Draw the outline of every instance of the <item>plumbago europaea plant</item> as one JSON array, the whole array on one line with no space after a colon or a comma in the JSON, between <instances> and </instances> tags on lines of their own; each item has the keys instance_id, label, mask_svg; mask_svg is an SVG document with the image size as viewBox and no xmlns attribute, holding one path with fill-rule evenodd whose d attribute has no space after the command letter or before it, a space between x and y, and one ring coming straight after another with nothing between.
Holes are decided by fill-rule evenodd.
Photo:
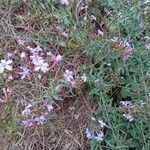
<instances>
[{"instance_id":1,"label":"plumbago europaea plant","mask_svg":"<svg viewBox=\"0 0 150 150\"><path fill-rule=\"evenodd\" d=\"M59 55L55 55L51 52L44 52L44 51L38 44L37 46L33 48L29 45L25 47L25 45L26 41L22 40L20 37L16 37L16 40L18 44L24 47L24 51L23 51L19 53L16 51L12 53L10 52L6 53L0 61L0 73L2 77L3 80L8 83L12 83L16 81L23 80L30 82L30 84L34 84L39 81L42 82L43 77L50 72L55 71L56 71L59 63L63 60L63 56ZM55 96L53 92L51 95L53 97L44 97L47 98L52 98L50 103L44 102L44 104L36 104L39 105L34 107L34 105L28 104L22 112L23 117L25 117L25 119L23 119L22 124L26 127L30 127L36 125L42 125L46 120L46 118L53 108L52 103L52 99L56 99L56 95ZM87 78L84 73L82 77L74 73L73 71L65 70L63 75L62 73L62 75L67 84L68 84L73 87L75 87L77 83L82 83L87 81ZM54 88L50 90L56 89L54 90L56 93L60 90ZM7 97L6 99L1 101L3 103L7 102ZM5 98L7 95L5 91L5 93Z\"/></svg>"},{"instance_id":2,"label":"plumbago europaea plant","mask_svg":"<svg viewBox=\"0 0 150 150\"><path fill-rule=\"evenodd\" d=\"M104 32L103 37L99 37L99 40L91 38L85 45L84 51L92 58L93 67L91 64L91 77L96 83L91 82L90 85L89 97L93 98L94 100L98 101L101 109L98 115L108 120L107 124L112 126L111 129L113 134L115 131L115 136L110 136L111 132L109 128L104 131L106 131L101 142L101 145L98 146L97 141L91 143L91 148L94 149L99 148L104 149L106 144L110 149L115 148L115 142L120 148L128 147L140 148L144 147L149 148L148 144L143 145L138 143L144 143L137 134L136 130L137 128L132 129L134 125L140 126L140 122L145 129L147 126L146 120L140 118L144 115L149 121L147 112L149 107L148 100L149 102L149 86L150 82L149 77L149 59L150 55L149 50L149 35L148 24L146 20L142 20L146 17L143 10L149 2L148 1L144 2L142 1L136 2L130 1L122 2L124 1L118 3L114 1L109 0L107 1L103 1L102 4L104 8L108 15L108 20L111 22L108 22L107 27L109 26L111 32L111 36L107 37ZM141 9L141 15L139 14L138 18L134 16L138 14L138 9ZM122 131L125 131L128 138L123 135ZM85 132L90 136L89 130ZM124 136L125 140L119 140L119 138L123 138ZM143 129L145 134L147 134L145 130ZM121 141L121 144L117 143ZM142 35L140 33L143 31ZM125 119L124 121L121 119Z\"/></svg>"}]
</instances>

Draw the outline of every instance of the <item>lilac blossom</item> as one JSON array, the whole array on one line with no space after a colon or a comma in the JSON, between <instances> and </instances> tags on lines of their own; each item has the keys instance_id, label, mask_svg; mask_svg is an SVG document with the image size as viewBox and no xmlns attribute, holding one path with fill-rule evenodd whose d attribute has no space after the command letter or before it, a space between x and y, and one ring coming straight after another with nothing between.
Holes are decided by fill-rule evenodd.
<instances>
[{"instance_id":1,"label":"lilac blossom","mask_svg":"<svg viewBox=\"0 0 150 150\"><path fill-rule=\"evenodd\" d=\"M37 123L39 125L43 125L46 120L45 116L41 115L42 116L37 117L34 119Z\"/></svg>"},{"instance_id":2,"label":"lilac blossom","mask_svg":"<svg viewBox=\"0 0 150 150\"><path fill-rule=\"evenodd\" d=\"M98 32L98 36L103 36L105 34L100 30L96 31Z\"/></svg>"},{"instance_id":3,"label":"lilac blossom","mask_svg":"<svg viewBox=\"0 0 150 150\"><path fill-rule=\"evenodd\" d=\"M91 17L91 21L92 20L96 21L97 18L93 15L91 15L90 19Z\"/></svg>"},{"instance_id":4,"label":"lilac blossom","mask_svg":"<svg viewBox=\"0 0 150 150\"><path fill-rule=\"evenodd\" d=\"M48 55L46 56L51 56L52 60L55 60L56 56L50 52L45 53Z\"/></svg>"},{"instance_id":5,"label":"lilac blossom","mask_svg":"<svg viewBox=\"0 0 150 150\"><path fill-rule=\"evenodd\" d=\"M98 134L94 136L94 139L98 141L103 141L104 137L104 133L101 131L97 133Z\"/></svg>"},{"instance_id":6,"label":"lilac blossom","mask_svg":"<svg viewBox=\"0 0 150 150\"><path fill-rule=\"evenodd\" d=\"M149 40L150 40L150 36L145 36L144 39Z\"/></svg>"},{"instance_id":7,"label":"lilac blossom","mask_svg":"<svg viewBox=\"0 0 150 150\"><path fill-rule=\"evenodd\" d=\"M56 62L58 62L62 60L63 56L59 55L58 54L54 60Z\"/></svg>"},{"instance_id":8,"label":"lilac blossom","mask_svg":"<svg viewBox=\"0 0 150 150\"><path fill-rule=\"evenodd\" d=\"M40 46L34 47L36 48L32 48L29 46L26 47L32 52L30 53L36 53L42 51L43 51L42 47L41 49Z\"/></svg>"},{"instance_id":9,"label":"lilac blossom","mask_svg":"<svg viewBox=\"0 0 150 150\"><path fill-rule=\"evenodd\" d=\"M44 62L44 60L42 59L37 59L39 60L34 60L33 63L35 66L35 71L39 71L40 69L43 73L47 73L45 72L49 71L49 64Z\"/></svg>"},{"instance_id":10,"label":"lilac blossom","mask_svg":"<svg viewBox=\"0 0 150 150\"><path fill-rule=\"evenodd\" d=\"M67 38L68 37L68 33L64 32L62 32L62 35Z\"/></svg>"},{"instance_id":11,"label":"lilac blossom","mask_svg":"<svg viewBox=\"0 0 150 150\"><path fill-rule=\"evenodd\" d=\"M91 117L91 120L96 121L96 118L95 117Z\"/></svg>"},{"instance_id":12,"label":"lilac blossom","mask_svg":"<svg viewBox=\"0 0 150 150\"><path fill-rule=\"evenodd\" d=\"M86 131L85 131L87 139L91 140L102 141L103 141L104 137L104 133L101 131L99 131L95 132L87 128L86 127Z\"/></svg>"},{"instance_id":13,"label":"lilac blossom","mask_svg":"<svg viewBox=\"0 0 150 150\"><path fill-rule=\"evenodd\" d=\"M62 60L63 56L59 55L57 55L54 59L54 61L52 65L51 64L51 69L55 68L56 65Z\"/></svg>"},{"instance_id":14,"label":"lilac blossom","mask_svg":"<svg viewBox=\"0 0 150 150\"><path fill-rule=\"evenodd\" d=\"M12 53L8 52L5 57L5 59L11 59L13 55Z\"/></svg>"},{"instance_id":15,"label":"lilac blossom","mask_svg":"<svg viewBox=\"0 0 150 150\"><path fill-rule=\"evenodd\" d=\"M51 112L53 110L53 106L48 104L49 105L46 105L48 112Z\"/></svg>"},{"instance_id":16,"label":"lilac blossom","mask_svg":"<svg viewBox=\"0 0 150 150\"><path fill-rule=\"evenodd\" d=\"M150 43L144 46L147 48L145 49L150 50Z\"/></svg>"},{"instance_id":17,"label":"lilac blossom","mask_svg":"<svg viewBox=\"0 0 150 150\"><path fill-rule=\"evenodd\" d=\"M25 44L25 40L23 40L19 35L18 37L17 35L16 40L19 45L24 45Z\"/></svg>"},{"instance_id":18,"label":"lilac blossom","mask_svg":"<svg viewBox=\"0 0 150 150\"><path fill-rule=\"evenodd\" d=\"M28 127L30 127L34 125L33 122L33 120L31 119L26 119L28 120L23 120L22 122L23 126Z\"/></svg>"},{"instance_id":19,"label":"lilac blossom","mask_svg":"<svg viewBox=\"0 0 150 150\"><path fill-rule=\"evenodd\" d=\"M146 4L150 3L150 0L147 0L143 3Z\"/></svg>"},{"instance_id":20,"label":"lilac blossom","mask_svg":"<svg viewBox=\"0 0 150 150\"><path fill-rule=\"evenodd\" d=\"M97 121L99 122L101 127L104 128L106 125L106 123L102 120Z\"/></svg>"},{"instance_id":21,"label":"lilac blossom","mask_svg":"<svg viewBox=\"0 0 150 150\"><path fill-rule=\"evenodd\" d=\"M127 113L124 113L123 116L128 120L131 122L134 120L133 116Z\"/></svg>"},{"instance_id":22,"label":"lilac blossom","mask_svg":"<svg viewBox=\"0 0 150 150\"><path fill-rule=\"evenodd\" d=\"M134 117L133 114L134 116L133 111L134 105L131 105L133 104L129 101L121 101L123 112L124 110L123 117L125 117L128 121L132 122L134 119Z\"/></svg>"},{"instance_id":23,"label":"lilac blossom","mask_svg":"<svg viewBox=\"0 0 150 150\"><path fill-rule=\"evenodd\" d=\"M8 76L8 81L12 81L14 79L12 75Z\"/></svg>"},{"instance_id":24,"label":"lilac blossom","mask_svg":"<svg viewBox=\"0 0 150 150\"><path fill-rule=\"evenodd\" d=\"M75 86L76 82L76 80L71 80L69 83L73 86Z\"/></svg>"},{"instance_id":25,"label":"lilac blossom","mask_svg":"<svg viewBox=\"0 0 150 150\"><path fill-rule=\"evenodd\" d=\"M68 5L67 6L71 3L70 2L69 0L59 0L60 4L64 5Z\"/></svg>"},{"instance_id":26,"label":"lilac blossom","mask_svg":"<svg viewBox=\"0 0 150 150\"><path fill-rule=\"evenodd\" d=\"M87 80L87 78L85 74L84 73L81 77L81 78L83 81L84 82L88 81Z\"/></svg>"},{"instance_id":27,"label":"lilac blossom","mask_svg":"<svg viewBox=\"0 0 150 150\"><path fill-rule=\"evenodd\" d=\"M11 71L12 70L12 66L10 65L12 62L12 60L10 60L6 61L4 58L2 61L1 59L0 66L0 74L2 74L3 73L5 69Z\"/></svg>"},{"instance_id":28,"label":"lilac blossom","mask_svg":"<svg viewBox=\"0 0 150 150\"><path fill-rule=\"evenodd\" d=\"M19 74L21 75L21 79L25 79L27 76L29 79L30 71L27 67L21 67L22 70Z\"/></svg>"},{"instance_id":29,"label":"lilac blossom","mask_svg":"<svg viewBox=\"0 0 150 150\"><path fill-rule=\"evenodd\" d=\"M71 82L72 79L73 81L73 71L65 70L64 77L66 80L66 81Z\"/></svg>"},{"instance_id":30,"label":"lilac blossom","mask_svg":"<svg viewBox=\"0 0 150 150\"><path fill-rule=\"evenodd\" d=\"M43 59L41 56L40 57L36 51L35 53L34 53L29 57L31 58L33 65L34 63L35 62L36 62L40 60L44 60Z\"/></svg>"},{"instance_id":31,"label":"lilac blossom","mask_svg":"<svg viewBox=\"0 0 150 150\"><path fill-rule=\"evenodd\" d=\"M124 106L132 106L132 103L129 101L121 101L120 103Z\"/></svg>"},{"instance_id":32,"label":"lilac blossom","mask_svg":"<svg viewBox=\"0 0 150 150\"><path fill-rule=\"evenodd\" d=\"M92 133L87 127L85 132L86 134L86 136L90 141L93 137Z\"/></svg>"},{"instance_id":33,"label":"lilac blossom","mask_svg":"<svg viewBox=\"0 0 150 150\"><path fill-rule=\"evenodd\" d=\"M144 15L148 14L149 8L149 6L146 6L144 9Z\"/></svg>"},{"instance_id":34,"label":"lilac blossom","mask_svg":"<svg viewBox=\"0 0 150 150\"><path fill-rule=\"evenodd\" d=\"M26 54L25 52L22 52L20 56L21 58L25 58Z\"/></svg>"},{"instance_id":35,"label":"lilac blossom","mask_svg":"<svg viewBox=\"0 0 150 150\"><path fill-rule=\"evenodd\" d=\"M31 114L32 112L31 108L32 106L30 103L22 112L23 117L24 116L27 116Z\"/></svg>"},{"instance_id":36,"label":"lilac blossom","mask_svg":"<svg viewBox=\"0 0 150 150\"><path fill-rule=\"evenodd\" d=\"M146 102L143 102L143 100L141 100L140 105L143 109L144 105L146 105Z\"/></svg>"}]
</instances>

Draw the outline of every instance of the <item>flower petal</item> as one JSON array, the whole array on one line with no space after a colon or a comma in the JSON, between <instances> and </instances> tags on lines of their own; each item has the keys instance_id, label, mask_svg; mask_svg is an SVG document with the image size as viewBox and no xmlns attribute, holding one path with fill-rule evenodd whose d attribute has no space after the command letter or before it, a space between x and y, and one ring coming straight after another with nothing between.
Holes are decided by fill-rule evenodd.
<instances>
[{"instance_id":1,"label":"flower petal","mask_svg":"<svg viewBox=\"0 0 150 150\"><path fill-rule=\"evenodd\" d=\"M7 63L7 64L11 64L12 62L12 60L8 60Z\"/></svg>"},{"instance_id":2,"label":"flower petal","mask_svg":"<svg viewBox=\"0 0 150 150\"><path fill-rule=\"evenodd\" d=\"M1 75L4 71L4 67L0 66L0 73Z\"/></svg>"},{"instance_id":3,"label":"flower petal","mask_svg":"<svg viewBox=\"0 0 150 150\"><path fill-rule=\"evenodd\" d=\"M35 67L34 71L35 69L35 71L39 71L40 67Z\"/></svg>"},{"instance_id":4,"label":"flower petal","mask_svg":"<svg viewBox=\"0 0 150 150\"><path fill-rule=\"evenodd\" d=\"M12 66L8 65L5 67L5 68L10 71L12 70Z\"/></svg>"}]
</instances>

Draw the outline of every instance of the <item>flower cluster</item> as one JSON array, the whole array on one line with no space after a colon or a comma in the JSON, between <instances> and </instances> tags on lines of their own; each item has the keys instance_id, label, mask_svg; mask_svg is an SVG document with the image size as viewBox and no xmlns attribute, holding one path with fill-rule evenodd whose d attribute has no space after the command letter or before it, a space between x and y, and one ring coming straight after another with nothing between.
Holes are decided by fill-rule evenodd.
<instances>
[{"instance_id":1,"label":"flower cluster","mask_svg":"<svg viewBox=\"0 0 150 150\"><path fill-rule=\"evenodd\" d=\"M86 137L90 140L95 140L101 142L99 141L103 141L104 137L104 135L103 131L105 127L107 127L106 123L102 120L98 120L98 121L93 117L91 118L92 122L91 127L90 128L86 128L85 134L86 132Z\"/></svg>"},{"instance_id":2,"label":"flower cluster","mask_svg":"<svg viewBox=\"0 0 150 150\"><path fill-rule=\"evenodd\" d=\"M123 110L123 117L125 117L128 121L132 122L134 119L135 114L139 113L140 109L140 106L136 105L134 105L129 101L121 101L121 107Z\"/></svg>"},{"instance_id":3,"label":"flower cluster","mask_svg":"<svg viewBox=\"0 0 150 150\"><path fill-rule=\"evenodd\" d=\"M44 52L44 51L40 46L36 46L35 48L28 46L23 51L19 53L15 51L14 53L7 53L4 58L6 58L1 60L0 61L0 74L3 74L5 71L4 77L9 80L18 79L26 79L24 78L30 79L31 75L38 74L38 76L40 76L45 73L46 73L51 70L54 70L59 62L63 59L63 56L59 55L55 55L50 52ZM14 61L14 62L12 61L13 59Z\"/></svg>"},{"instance_id":4,"label":"flower cluster","mask_svg":"<svg viewBox=\"0 0 150 150\"><path fill-rule=\"evenodd\" d=\"M69 83L74 86L76 84L80 82L86 82L87 80L87 78L85 74L83 74L80 78L80 76L75 74L73 71L65 70L64 75L65 80Z\"/></svg>"},{"instance_id":5,"label":"flower cluster","mask_svg":"<svg viewBox=\"0 0 150 150\"><path fill-rule=\"evenodd\" d=\"M133 52L133 48L132 47L129 43L129 41L128 43L126 39L125 41L119 39L118 37L114 37L112 40L114 48L114 51L118 53L119 55L123 60L123 61L127 61L130 57L132 57Z\"/></svg>"},{"instance_id":6,"label":"flower cluster","mask_svg":"<svg viewBox=\"0 0 150 150\"><path fill-rule=\"evenodd\" d=\"M29 127L37 125L43 125L46 121L47 118L50 112L51 113L53 110L53 106L51 104L41 105L37 107L33 107L30 103L22 112L23 119L22 124L25 127Z\"/></svg>"}]
</instances>

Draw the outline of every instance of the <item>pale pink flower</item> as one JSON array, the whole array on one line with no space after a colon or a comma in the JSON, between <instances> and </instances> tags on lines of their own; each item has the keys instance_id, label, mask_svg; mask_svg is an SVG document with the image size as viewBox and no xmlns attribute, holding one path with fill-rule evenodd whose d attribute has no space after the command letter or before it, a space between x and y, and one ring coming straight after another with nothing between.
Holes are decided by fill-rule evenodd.
<instances>
[{"instance_id":1,"label":"pale pink flower","mask_svg":"<svg viewBox=\"0 0 150 150\"><path fill-rule=\"evenodd\" d=\"M34 48L33 52L39 52L44 50L38 45L36 48Z\"/></svg>"},{"instance_id":2,"label":"pale pink flower","mask_svg":"<svg viewBox=\"0 0 150 150\"><path fill-rule=\"evenodd\" d=\"M85 74L84 73L82 77L81 75L81 78L83 81L84 82L88 81L87 80L87 78Z\"/></svg>"},{"instance_id":3,"label":"pale pink flower","mask_svg":"<svg viewBox=\"0 0 150 150\"><path fill-rule=\"evenodd\" d=\"M30 115L32 112L31 107L33 106L30 104L22 111L22 115L25 116Z\"/></svg>"},{"instance_id":4,"label":"pale pink flower","mask_svg":"<svg viewBox=\"0 0 150 150\"><path fill-rule=\"evenodd\" d=\"M12 81L14 79L12 75L8 76L8 81Z\"/></svg>"},{"instance_id":5,"label":"pale pink flower","mask_svg":"<svg viewBox=\"0 0 150 150\"><path fill-rule=\"evenodd\" d=\"M22 52L20 56L22 58L24 58L26 56L25 52Z\"/></svg>"},{"instance_id":6,"label":"pale pink flower","mask_svg":"<svg viewBox=\"0 0 150 150\"><path fill-rule=\"evenodd\" d=\"M42 77L42 76L43 75L39 74L37 76L40 81Z\"/></svg>"},{"instance_id":7,"label":"pale pink flower","mask_svg":"<svg viewBox=\"0 0 150 150\"><path fill-rule=\"evenodd\" d=\"M64 74L64 78L69 82L72 80L73 80L73 72L72 71L66 70Z\"/></svg>"},{"instance_id":8,"label":"pale pink flower","mask_svg":"<svg viewBox=\"0 0 150 150\"><path fill-rule=\"evenodd\" d=\"M93 15L91 15L90 19L91 17L91 21L92 20L96 21L97 18Z\"/></svg>"},{"instance_id":9,"label":"pale pink flower","mask_svg":"<svg viewBox=\"0 0 150 150\"><path fill-rule=\"evenodd\" d=\"M146 4L150 3L150 0L147 0L143 3Z\"/></svg>"},{"instance_id":10,"label":"pale pink flower","mask_svg":"<svg viewBox=\"0 0 150 150\"><path fill-rule=\"evenodd\" d=\"M2 61L1 59L0 68L0 74L2 74L3 73L5 69L11 71L12 70L12 66L10 65L12 62L12 60L10 60L6 61L4 58Z\"/></svg>"},{"instance_id":11,"label":"pale pink flower","mask_svg":"<svg viewBox=\"0 0 150 150\"><path fill-rule=\"evenodd\" d=\"M93 121L96 121L96 118L95 117L91 117L92 122Z\"/></svg>"},{"instance_id":12,"label":"pale pink flower","mask_svg":"<svg viewBox=\"0 0 150 150\"><path fill-rule=\"evenodd\" d=\"M76 82L77 84L76 80L70 80L72 81L67 81L73 86L75 86Z\"/></svg>"},{"instance_id":13,"label":"pale pink flower","mask_svg":"<svg viewBox=\"0 0 150 150\"><path fill-rule=\"evenodd\" d=\"M13 55L12 53L8 52L5 57L5 59L11 59Z\"/></svg>"},{"instance_id":14,"label":"pale pink flower","mask_svg":"<svg viewBox=\"0 0 150 150\"><path fill-rule=\"evenodd\" d=\"M149 40L150 40L150 36L145 36L144 39Z\"/></svg>"},{"instance_id":15,"label":"pale pink flower","mask_svg":"<svg viewBox=\"0 0 150 150\"><path fill-rule=\"evenodd\" d=\"M100 30L98 30L98 36L103 36L105 34Z\"/></svg>"},{"instance_id":16,"label":"pale pink flower","mask_svg":"<svg viewBox=\"0 0 150 150\"><path fill-rule=\"evenodd\" d=\"M68 37L68 33L64 32L63 31L62 35L67 38Z\"/></svg>"},{"instance_id":17,"label":"pale pink flower","mask_svg":"<svg viewBox=\"0 0 150 150\"><path fill-rule=\"evenodd\" d=\"M67 6L71 3L70 2L69 0L59 0L60 4L64 5L68 5Z\"/></svg>"},{"instance_id":18,"label":"pale pink flower","mask_svg":"<svg viewBox=\"0 0 150 150\"><path fill-rule=\"evenodd\" d=\"M84 20L85 20L86 22L87 18L85 15L83 19Z\"/></svg>"},{"instance_id":19,"label":"pale pink flower","mask_svg":"<svg viewBox=\"0 0 150 150\"><path fill-rule=\"evenodd\" d=\"M101 131L97 131L99 132L93 133L95 132L89 129L87 127L85 133L86 133L86 137L90 140L94 140L99 141L97 142L103 141L104 137L104 133Z\"/></svg>"},{"instance_id":20,"label":"pale pink flower","mask_svg":"<svg viewBox=\"0 0 150 150\"><path fill-rule=\"evenodd\" d=\"M35 62L36 62L40 60L44 60L43 59L42 57L37 54L39 53L34 52L36 53L33 53L30 57L32 61L33 65L34 63Z\"/></svg>"},{"instance_id":21,"label":"pale pink flower","mask_svg":"<svg viewBox=\"0 0 150 150\"><path fill-rule=\"evenodd\" d=\"M131 122L134 120L133 116L127 113L124 113L123 116L128 120Z\"/></svg>"},{"instance_id":22,"label":"pale pink flower","mask_svg":"<svg viewBox=\"0 0 150 150\"><path fill-rule=\"evenodd\" d=\"M150 73L148 72L146 74L150 79Z\"/></svg>"},{"instance_id":23,"label":"pale pink flower","mask_svg":"<svg viewBox=\"0 0 150 150\"><path fill-rule=\"evenodd\" d=\"M26 119L28 120L23 120L22 123L25 127L30 127L34 125L33 122L33 120L31 119Z\"/></svg>"},{"instance_id":24,"label":"pale pink flower","mask_svg":"<svg viewBox=\"0 0 150 150\"><path fill-rule=\"evenodd\" d=\"M40 124L43 125L46 120L45 116L41 115L40 117L36 117L34 120L36 121L39 126Z\"/></svg>"},{"instance_id":25,"label":"pale pink flower","mask_svg":"<svg viewBox=\"0 0 150 150\"><path fill-rule=\"evenodd\" d=\"M84 6L80 8L81 10L86 9L88 8L87 4L86 6Z\"/></svg>"},{"instance_id":26,"label":"pale pink flower","mask_svg":"<svg viewBox=\"0 0 150 150\"><path fill-rule=\"evenodd\" d=\"M23 79L27 77L29 78L30 72L30 70L26 67L21 67L22 71L23 72L18 73L21 75L21 79Z\"/></svg>"},{"instance_id":27,"label":"pale pink flower","mask_svg":"<svg viewBox=\"0 0 150 150\"><path fill-rule=\"evenodd\" d=\"M145 49L150 50L150 43L144 46L147 48Z\"/></svg>"},{"instance_id":28,"label":"pale pink flower","mask_svg":"<svg viewBox=\"0 0 150 150\"><path fill-rule=\"evenodd\" d=\"M40 46L34 47L36 48L30 48L32 47L28 46L27 47L31 52L32 53L43 51L42 47L41 49Z\"/></svg>"},{"instance_id":29,"label":"pale pink flower","mask_svg":"<svg viewBox=\"0 0 150 150\"><path fill-rule=\"evenodd\" d=\"M59 55L57 55L54 61L58 62L62 60L63 56Z\"/></svg>"},{"instance_id":30,"label":"pale pink flower","mask_svg":"<svg viewBox=\"0 0 150 150\"><path fill-rule=\"evenodd\" d=\"M49 56L53 56L54 55L50 52L45 53Z\"/></svg>"},{"instance_id":31,"label":"pale pink flower","mask_svg":"<svg viewBox=\"0 0 150 150\"><path fill-rule=\"evenodd\" d=\"M6 88L6 92L11 93L12 93L12 90L8 88Z\"/></svg>"},{"instance_id":32,"label":"pale pink flower","mask_svg":"<svg viewBox=\"0 0 150 150\"><path fill-rule=\"evenodd\" d=\"M19 45L24 45L25 41L26 40L23 40L19 35L18 37L17 35L16 40Z\"/></svg>"},{"instance_id":33,"label":"pale pink flower","mask_svg":"<svg viewBox=\"0 0 150 150\"><path fill-rule=\"evenodd\" d=\"M35 66L35 71L39 71L40 70L44 73L45 73L50 70L49 69L48 67L49 67L48 63L44 63L44 60L42 59L38 59L40 60L33 61L33 63Z\"/></svg>"},{"instance_id":34,"label":"pale pink flower","mask_svg":"<svg viewBox=\"0 0 150 150\"><path fill-rule=\"evenodd\" d=\"M93 134L87 127L85 133L86 133L86 137L90 140L93 138Z\"/></svg>"},{"instance_id":35,"label":"pale pink flower","mask_svg":"<svg viewBox=\"0 0 150 150\"><path fill-rule=\"evenodd\" d=\"M51 105L46 105L48 112L51 112L53 110L53 106Z\"/></svg>"},{"instance_id":36,"label":"pale pink flower","mask_svg":"<svg viewBox=\"0 0 150 150\"><path fill-rule=\"evenodd\" d=\"M55 67L59 62L60 61L62 60L63 56L59 55L57 55L54 59L53 57L54 61L52 65L51 64L51 69L54 69Z\"/></svg>"},{"instance_id":37,"label":"pale pink flower","mask_svg":"<svg viewBox=\"0 0 150 150\"><path fill-rule=\"evenodd\" d=\"M106 123L102 120L97 121L99 122L101 127L104 128L106 125Z\"/></svg>"},{"instance_id":38,"label":"pale pink flower","mask_svg":"<svg viewBox=\"0 0 150 150\"><path fill-rule=\"evenodd\" d=\"M146 6L144 9L144 13L142 14L146 15L148 13L149 7L150 6Z\"/></svg>"},{"instance_id":39,"label":"pale pink flower","mask_svg":"<svg viewBox=\"0 0 150 150\"><path fill-rule=\"evenodd\" d=\"M112 66L111 65L111 63L104 62L104 66L105 65L108 67Z\"/></svg>"},{"instance_id":40,"label":"pale pink flower","mask_svg":"<svg viewBox=\"0 0 150 150\"><path fill-rule=\"evenodd\" d=\"M114 37L114 38L110 40L115 43L118 42L119 38L118 37Z\"/></svg>"},{"instance_id":41,"label":"pale pink flower","mask_svg":"<svg viewBox=\"0 0 150 150\"><path fill-rule=\"evenodd\" d=\"M0 98L0 107L1 105L2 104L5 102L4 100Z\"/></svg>"},{"instance_id":42,"label":"pale pink flower","mask_svg":"<svg viewBox=\"0 0 150 150\"><path fill-rule=\"evenodd\" d=\"M53 52L48 52L46 53L48 57L49 56L53 59L51 60L55 60L56 56L53 54L51 53Z\"/></svg>"},{"instance_id":43,"label":"pale pink flower","mask_svg":"<svg viewBox=\"0 0 150 150\"><path fill-rule=\"evenodd\" d=\"M93 138L98 141L103 141L104 137L104 133L101 131Z\"/></svg>"}]
</instances>

